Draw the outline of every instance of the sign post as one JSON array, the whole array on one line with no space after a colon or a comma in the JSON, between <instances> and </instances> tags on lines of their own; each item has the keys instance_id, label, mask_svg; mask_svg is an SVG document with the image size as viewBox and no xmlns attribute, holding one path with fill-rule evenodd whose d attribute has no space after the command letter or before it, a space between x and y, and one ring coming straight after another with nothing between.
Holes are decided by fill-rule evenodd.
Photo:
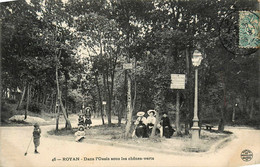
<instances>
[{"instance_id":1,"label":"sign post","mask_svg":"<svg viewBox=\"0 0 260 167\"><path fill-rule=\"evenodd\" d=\"M181 135L180 123L180 119L178 118L180 118L179 113L180 115L180 101L179 90L181 89L185 89L185 74L171 74L171 84L170 88L173 89L177 89L176 100L176 122L175 120L176 124L176 131L177 135Z\"/></svg>"},{"instance_id":2,"label":"sign post","mask_svg":"<svg viewBox=\"0 0 260 167\"><path fill-rule=\"evenodd\" d=\"M103 101L102 103L104 106L104 116L106 116L106 101Z\"/></svg>"},{"instance_id":3,"label":"sign post","mask_svg":"<svg viewBox=\"0 0 260 167\"><path fill-rule=\"evenodd\" d=\"M128 69L132 69L133 68L132 63L127 63L123 64L123 69L127 70Z\"/></svg>"},{"instance_id":4,"label":"sign post","mask_svg":"<svg viewBox=\"0 0 260 167\"><path fill-rule=\"evenodd\" d=\"M185 89L185 74L171 74L171 89Z\"/></svg>"}]
</instances>

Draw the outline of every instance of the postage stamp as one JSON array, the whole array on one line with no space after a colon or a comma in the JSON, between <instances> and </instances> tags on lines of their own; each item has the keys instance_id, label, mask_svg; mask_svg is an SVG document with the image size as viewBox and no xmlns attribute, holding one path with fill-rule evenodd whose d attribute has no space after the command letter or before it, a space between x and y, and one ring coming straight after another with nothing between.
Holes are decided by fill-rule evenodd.
<instances>
[{"instance_id":1,"label":"postage stamp","mask_svg":"<svg viewBox=\"0 0 260 167\"><path fill-rule=\"evenodd\" d=\"M251 40L249 41L248 42L249 35L245 35L250 33L248 28L242 31L242 26L239 25L242 24L242 20L240 23L240 11L244 11L242 10L236 10L232 12L231 12L224 17L221 21L219 28L219 38L222 45L229 53L236 55L250 55L254 53L258 50L259 44L259 35L258 38L258 44L252 44ZM242 38L247 41L247 42L246 46L244 41L244 45L240 45L240 40L241 42L243 41L239 39ZM240 29L244 34L241 33L241 36L240 33ZM259 21L259 19L255 21ZM253 28L250 29L251 31ZM256 32L256 30L253 31ZM251 28L251 23L250 26ZM259 25L258 28L259 29Z\"/></svg>"},{"instance_id":2,"label":"postage stamp","mask_svg":"<svg viewBox=\"0 0 260 167\"><path fill-rule=\"evenodd\" d=\"M254 12L248 11L240 11L239 14L239 47L244 48L259 48L260 44L260 30L259 21L260 11L252 11Z\"/></svg>"}]
</instances>

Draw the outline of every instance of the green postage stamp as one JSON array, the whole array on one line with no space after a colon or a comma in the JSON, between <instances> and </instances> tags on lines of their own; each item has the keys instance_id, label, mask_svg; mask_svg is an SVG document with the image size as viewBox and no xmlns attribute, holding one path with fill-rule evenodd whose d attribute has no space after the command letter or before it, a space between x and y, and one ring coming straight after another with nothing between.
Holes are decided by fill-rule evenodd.
<instances>
[{"instance_id":1,"label":"green postage stamp","mask_svg":"<svg viewBox=\"0 0 260 167\"><path fill-rule=\"evenodd\" d=\"M244 48L259 48L260 44L260 30L259 21L260 11L240 11L239 14L239 47Z\"/></svg>"}]
</instances>

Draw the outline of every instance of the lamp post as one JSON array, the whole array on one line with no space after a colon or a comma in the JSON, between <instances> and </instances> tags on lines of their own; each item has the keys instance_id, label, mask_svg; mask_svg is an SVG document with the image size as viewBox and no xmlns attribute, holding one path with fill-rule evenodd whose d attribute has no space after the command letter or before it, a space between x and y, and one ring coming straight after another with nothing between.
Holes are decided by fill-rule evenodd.
<instances>
[{"instance_id":1,"label":"lamp post","mask_svg":"<svg viewBox=\"0 0 260 167\"><path fill-rule=\"evenodd\" d=\"M195 50L193 54L192 62L195 67L195 90L194 107L194 115L193 119L192 136L192 143L195 144L199 141L199 129L200 129L198 125L199 120L198 117L198 67L200 64L202 59L202 54L197 50Z\"/></svg>"},{"instance_id":2,"label":"lamp post","mask_svg":"<svg viewBox=\"0 0 260 167\"><path fill-rule=\"evenodd\" d=\"M232 120L233 125L235 122L235 116L236 108L238 105L239 104L235 103L235 107L233 107Z\"/></svg>"}]
</instances>

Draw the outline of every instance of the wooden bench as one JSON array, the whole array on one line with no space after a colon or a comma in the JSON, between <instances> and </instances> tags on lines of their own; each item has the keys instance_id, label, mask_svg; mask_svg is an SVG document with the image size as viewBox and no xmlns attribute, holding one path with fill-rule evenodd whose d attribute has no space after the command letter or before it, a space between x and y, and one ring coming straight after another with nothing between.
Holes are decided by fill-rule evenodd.
<instances>
[{"instance_id":1,"label":"wooden bench","mask_svg":"<svg viewBox=\"0 0 260 167\"><path fill-rule=\"evenodd\" d=\"M214 126L210 124L205 124L205 126L207 130L211 130Z\"/></svg>"}]
</instances>

